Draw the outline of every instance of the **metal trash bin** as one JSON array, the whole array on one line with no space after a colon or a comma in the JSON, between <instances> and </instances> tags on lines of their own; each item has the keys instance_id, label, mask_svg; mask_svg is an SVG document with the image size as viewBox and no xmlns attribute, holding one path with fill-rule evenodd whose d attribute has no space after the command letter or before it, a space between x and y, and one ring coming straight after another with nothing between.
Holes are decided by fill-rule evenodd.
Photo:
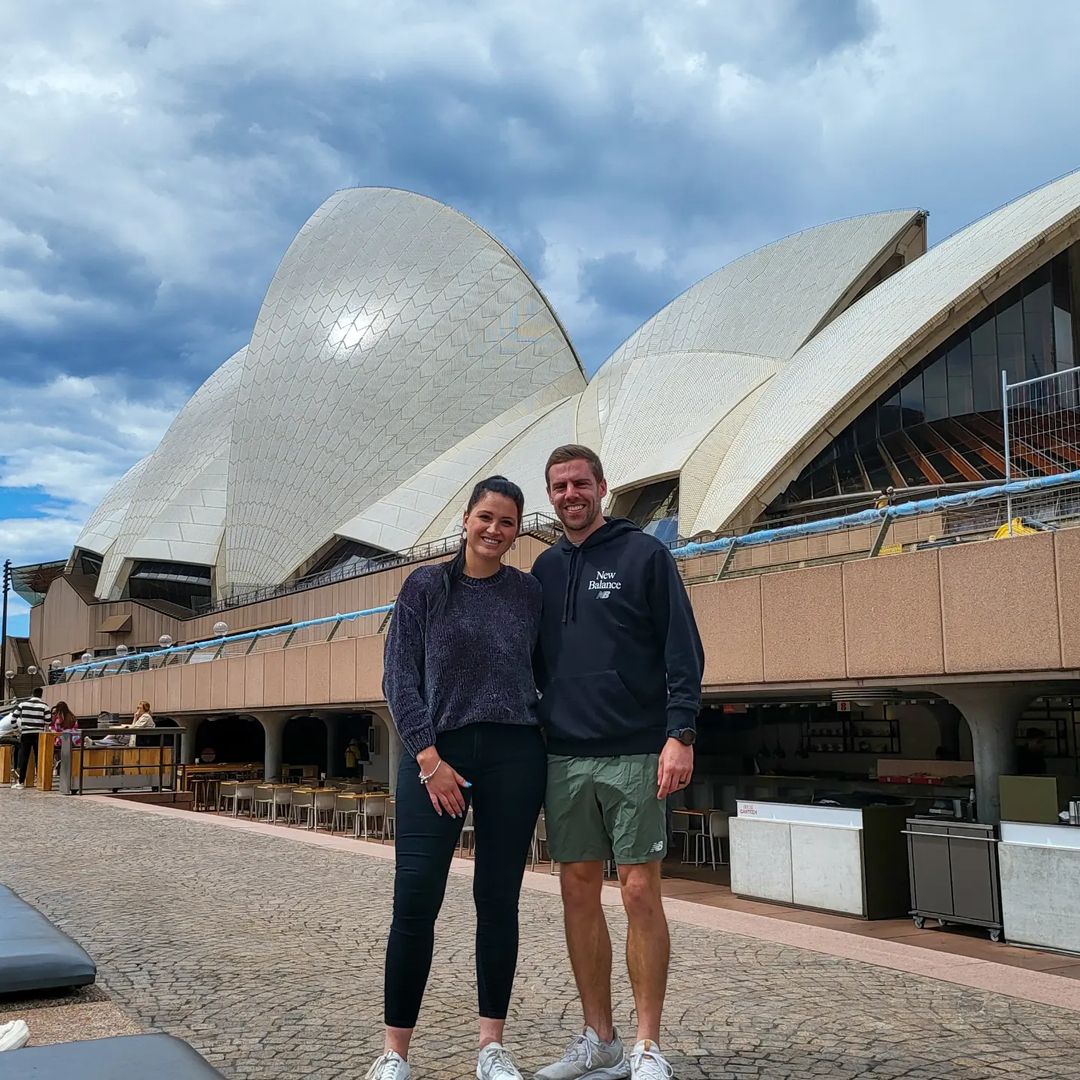
<instances>
[{"instance_id":1,"label":"metal trash bin","mask_svg":"<svg viewBox=\"0 0 1080 1080\"><path fill-rule=\"evenodd\" d=\"M935 918L943 928L953 922L987 928L991 941L1000 941L1002 923L996 830L994 826L970 822L915 818L906 822L912 918L916 927L923 928L926 918Z\"/></svg>"}]
</instances>

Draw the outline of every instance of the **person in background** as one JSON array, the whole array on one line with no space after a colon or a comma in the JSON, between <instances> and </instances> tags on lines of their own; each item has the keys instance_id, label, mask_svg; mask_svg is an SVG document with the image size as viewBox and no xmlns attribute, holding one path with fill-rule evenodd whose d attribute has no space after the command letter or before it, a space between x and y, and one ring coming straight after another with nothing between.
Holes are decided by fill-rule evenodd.
<instances>
[{"instance_id":1,"label":"person in background","mask_svg":"<svg viewBox=\"0 0 1080 1080\"><path fill-rule=\"evenodd\" d=\"M50 708L42 699L43 687L35 687L30 698L19 703L12 712L19 729L19 744L16 765L17 782L11 785L13 790L21 790L25 785L31 755L35 754L39 734L49 729Z\"/></svg>"},{"instance_id":2,"label":"person in background","mask_svg":"<svg viewBox=\"0 0 1080 1080\"><path fill-rule=\"evenodd\" d=\"M416 568L401 586L385 645L384 693L403 745L396 790L396 866L392 922L386 954L384 1000L384 1053L370 1066L366 1080L410 1080L411 1066L407 1059L433 958L434 932L452 860L468 810L472 809L475 843L473 890L477 915L476 962L479 1015L478 1080L522 1080L522 1075L502 1043L518 957L520 888L545 788L546 752L538 724L532 658L540 625L541 589L535 578L501 562L520 532L524 501L520 487L497 475L477 483L465 509L460 549L451 561ZM431 1076L450 1075L436 1064Z\"/></svg>"},{"instance_id":3,"label":"person in background","mask_svg":"<svg viewBox=\"0 0 1080 1080\"><path fill-rule=\"evenodd\" d=\"M357 738L352 738L345 749L345 776L348 778L357 778L359 774L359 769L360 753L359 742Z\"/></svg>"},{"instance_id":4,"label":"person in background","mask_svg":"<svg viewBox=\"0 0 1080 1080\"><path fill-rule=\"evenodd\" d=\"M132 723L129 726L133 729L141 729L152 728L156 727L154 718L151 712L151 707L149 701L140 701L134 711ZM138 745L138 736L132 735L129 741L129 745L133 746Z\"/></svg>"},{"instance_id":5,"label":"person in background","mask_svg":"<svg viewBox=\"0 0 1080 1080\"><path fill-rule=\"evenodd\" d=\"M59 769L62 740L58 734L64 731L78 731L78 721L65 701L61 701L54 706L51 713L50 729L58 733L54 742L54 773ZM73 745L79 746L81 742L79 735L73 735Z\"/></svg>"}]
</instances>

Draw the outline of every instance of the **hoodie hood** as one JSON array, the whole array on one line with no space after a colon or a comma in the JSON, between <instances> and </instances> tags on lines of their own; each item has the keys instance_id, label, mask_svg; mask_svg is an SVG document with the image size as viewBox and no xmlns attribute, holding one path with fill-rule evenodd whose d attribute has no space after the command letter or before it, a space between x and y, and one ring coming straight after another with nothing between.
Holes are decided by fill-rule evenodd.
<instances>
[{"instance_id":1,"label":"hoodie hood","mask_svg":"<svg viewBox=\"0 0 1080 1080\"><path fill-rule=\"evenodd\" d=\"M605 519L605 523L598 529L592 533L580 544L571 543L565 533L556 546L569 558L569 565L562 614L562 624L575 621L577 593L580 583L582 560L581 551L597 548L629 533L642 531L637 525L626 519Z\"/></svg>"}]
</instances>

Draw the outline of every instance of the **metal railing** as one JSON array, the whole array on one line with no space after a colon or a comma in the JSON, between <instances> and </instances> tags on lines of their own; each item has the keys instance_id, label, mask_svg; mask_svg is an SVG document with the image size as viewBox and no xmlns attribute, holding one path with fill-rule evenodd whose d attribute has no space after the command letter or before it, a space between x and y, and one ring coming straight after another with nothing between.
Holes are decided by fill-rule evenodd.
<instances>
[{"instance_id":1,"label":"metal railing","mask_svg":"<svg viewBox=\"0 0 1080 1080\"><path fill-rule=\"evenodd\" d=\"M1080 470L1070 472L998 484L938 497L872 508L843 516L717 538L710 541L682 543L670 550L677 561L715 554L723 558L719 570L713 576L714 581L729 574L737 552L778 543L869 529L875 538L860 551L795 559L751 568L753 573L830 561L845 561L855 557L873 557L881 553L891 527L901 522L933 514L940 520L940 532L932 539L913 541L914 548L956 543L991 535L1007 526L1015 514L1028 522L1027 531L1045 530L1080 521Z\"/></svg>"},{"instance_id":2,"label":"metal railing","mask_svg":"<svg viewBox=\"0 0 1080 1080\"><path fill-rule=\"evenodd\" d=\"M702 542L681 542L670 548L674 558L681 563L707 555L721 556L719 570L696 577L684 570L684 578L690 582L734 576L733 559L738 552L793 540L836 534L855 529L869 529L875 538L860 550L753 567L740 573L759 573L827 561L839 561L878 556L892 525L934 514L942 532L933 539L912 542L914 548L962 542L993 535L1007 525L1010 508L1034 530L1050 530L1080 521L1080 470L1055 476L1040 477L866 510L844 516L749 532ZM395 604L389 603L377 607L234 634L118 657L110 657L64 667L57 680L85 679L252 654L259 649L279 647L332 641L344 625L370 617L383 616L374 632L382 633Z\"/></svg>"},{"instance_id":3,"label":"metal railing","mask_svg":"<svg viewBox=\"0 0 1080 1080\"><path fill-rule=\"evenodd\" d=\"M132 729L108 727L60 732L59 790L64 794L81 794L87 791L111 791L147 789L160 791L175 790L180 769L182 728L158 728ZM109 737L135 737L136 746L92 744L93 739Z\"/></svg>"},{"instance_id":4,"label":"metal railing","mask_svg":"<svg viewBox=\"0 0 1080 1080\"><path fill-rule=\"evenodd\" d=\"M197 610L197 614L201 616L299 593L323 586L366 576L401 566L446 556L456 551L460 542L456 535L410 547L400 552L390 552L354 563L348 563L328 570L310 574L297 580L279 585L239 589L232 594ZM561 535L562 528L557 519L549 515L537 512L522 519L521 533L553 539Z\"/></svg>"}]
</instances>

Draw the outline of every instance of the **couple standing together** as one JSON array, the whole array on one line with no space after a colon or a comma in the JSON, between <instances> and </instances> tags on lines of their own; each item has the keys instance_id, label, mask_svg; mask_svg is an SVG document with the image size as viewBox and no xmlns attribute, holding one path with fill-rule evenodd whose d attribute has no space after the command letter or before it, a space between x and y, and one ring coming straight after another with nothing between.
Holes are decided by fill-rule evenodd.
<instances>
[{"instance_id":1,"label":"couple standing together","mask_svg":"<svg viewBox=\"0 0 1080 1080\"><path fill-rule=\"evenodd\" d=\"M523 1080L502 1039L517 960L519 894L533 831L543 804L551 857L559 864L568 950L584 1014L584 1031L573 1039L561 1060L538 1071L536 1080L670 1080L673 1071L658 1047L670 942L660 889L660 864L666 852L666 796L690 784L703 663L702 649L687 595L668 550L628 521L604 519L600 507L607 490L599 457L587 447L572 445L553 450L544 472L550 500L565 532L558 544L540 555L529 575L500 561L519 534L524 501L521 489L501 476L479 482L464 514L461 548L450 562L416 569L401 587L386 643L384 689L404 750L397 780L395 893L385 972L385 1051L370 1067L367 1080L409 1080L408 1051L432 962L434 927L467 808L472 807L475 838L476 969L479 1003L478 1080ZM636 1009L637 1041L626 1051L613 1025L611 994L612 947L601 902L604 863L616 862L628 923L627 960Z\"/></svg>"}]
</instances>

